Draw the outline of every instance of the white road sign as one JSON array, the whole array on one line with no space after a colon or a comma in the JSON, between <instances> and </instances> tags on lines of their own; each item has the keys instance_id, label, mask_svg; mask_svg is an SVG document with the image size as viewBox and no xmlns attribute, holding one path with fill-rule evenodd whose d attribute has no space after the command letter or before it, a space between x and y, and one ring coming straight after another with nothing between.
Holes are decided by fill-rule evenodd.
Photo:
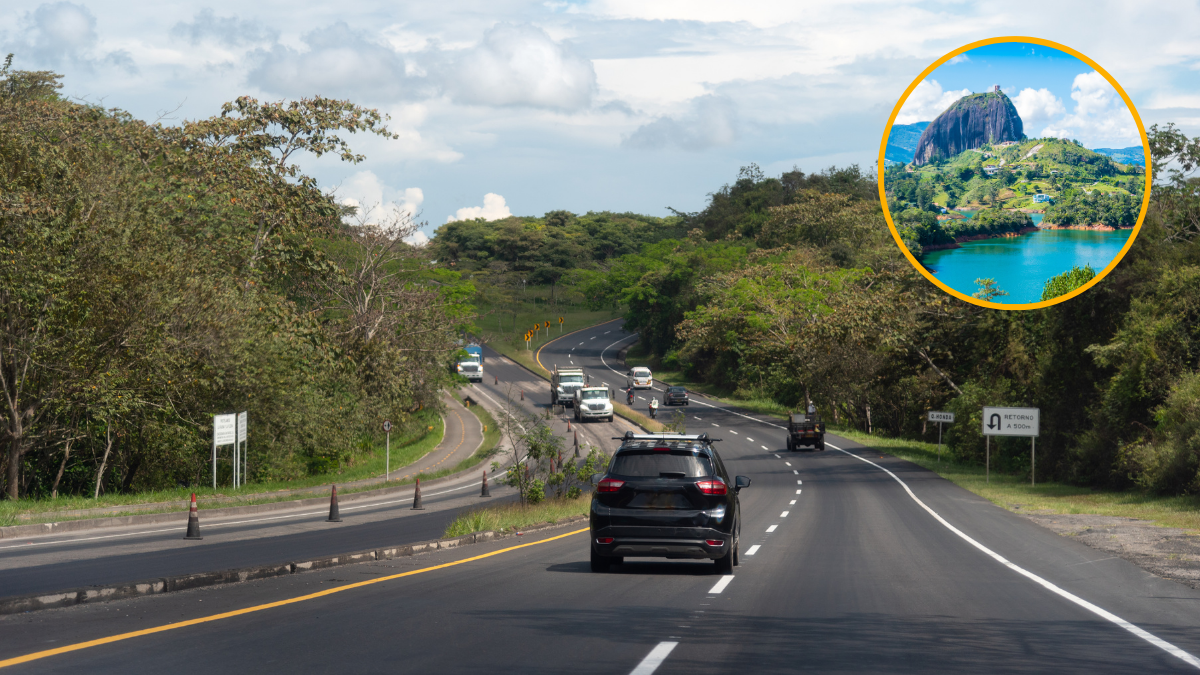
<instances>
[{"instance_id":1,"label":"white road sign","mask_svg":"<svg viewBox=\"0 0 1200 675\"><path fill-rule=\"evenodd\" d=\"M247 431L248 413L245 410L237 415L237 438L238 442L245 442L247 439Z\"/></svg>"},{"instance_id":2,"label":"white road sign","mask_svg":"<svg viewBox=\"0 0 1200 675\"><path fill-rule=\"evenodd\" d=\"M951 412L928 411L927 416L927 421L934 422L953 423L955 420L955 414Z\"/></svg>"},{"instance_id":3,"label":"white road sign","mask_svg":"<svg viewBox=\"0 0 1200 675\"><path fill-rule=\"evenodd\" d=\"M218 446L235 444L235 430L236 416L233 414L213 415L214 427L214 445Z\"/></svg>"},{"instance_id":4,"label":"white road sign","mask_svg":"<svg viewBox=\"0 0 1200 675\"><path fill-rule=\"evenodd\" d=\"M1034 408L983 407L982 432L985 436L1002 436L1035 437L1039 436L1040 409Z\"/></svg>"}]
</instances>

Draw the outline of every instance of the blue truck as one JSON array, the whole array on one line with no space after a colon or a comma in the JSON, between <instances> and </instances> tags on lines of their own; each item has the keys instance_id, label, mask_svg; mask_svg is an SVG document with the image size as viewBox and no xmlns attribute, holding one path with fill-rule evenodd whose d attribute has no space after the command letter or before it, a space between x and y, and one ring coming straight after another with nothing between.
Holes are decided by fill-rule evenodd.
<instances>
[{"instance_id":1,"label":"blue truck","mask_svg":"<svg viewBox=\"0 0 1200 675\"><path fill-rule=\"evenodd\" d=\"M481 346L477 345L466 345L464 348L468 355L466 361L470 361L483 366L484 358Z\"/></svg>"}]
</instances>

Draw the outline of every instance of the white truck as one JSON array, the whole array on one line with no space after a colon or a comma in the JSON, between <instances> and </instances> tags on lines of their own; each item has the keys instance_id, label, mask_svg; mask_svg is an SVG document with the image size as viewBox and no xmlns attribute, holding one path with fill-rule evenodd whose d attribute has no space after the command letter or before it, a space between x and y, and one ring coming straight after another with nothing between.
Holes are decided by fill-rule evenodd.
<instances>
[{"instance_id":1,"label":"white truck","mask_svg":"<svg viewBox=\"0 0 1200 675\"><path fill-rule=\"evenodd\" d=\"M585 386L575 391L573 404L575 418L578 423L591 419L603 419L609 422L613 421L614 410L610 398L608 387L591 387Z\"/></svg>"},{"instance_id":2,"label":"white truck","mask_svg":"<svg viewBox=\"0 0 1200 675\"><path fill-rule=\"evenodd\" d=\"M586 377L582 368L566 368L560 369L556 365L551 377L550 391L551 405L558 405L573 404L575 392L586 385Z\"/></svg>"}]
</instances>

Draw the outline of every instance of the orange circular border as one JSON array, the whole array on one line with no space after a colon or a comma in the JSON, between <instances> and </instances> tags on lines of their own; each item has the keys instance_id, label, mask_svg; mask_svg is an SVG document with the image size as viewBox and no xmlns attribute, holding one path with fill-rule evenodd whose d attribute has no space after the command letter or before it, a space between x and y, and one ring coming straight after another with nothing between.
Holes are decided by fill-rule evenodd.
<instances>
[{"instance_id":1,"label":"orange circular border","mask_svg":"<svg viewBox=\"0 0 1200 675\"><path fill-rule=\"evenodd\" d=\"M1125 91L1109 73L1087 56L1062 44L1040 38L1021 36L1007 36L986 39L973 42L948 53L929 66L910 84L896 104L886 125L879 152L878 187L884 215L894 239L905 256L918 272L941 289L962 300L985 308L1007 310L1024 310L1048 307L1070 299L1086 291L1107 276L1123 258L1131 247L1139 233L1148 209L1151 187L1151 161L1148 138L1142 121L1133 103ZM1077 289L1056 298L1035 303L1009 304L990 302L969 296L948 286L923 267L906 247L894 223L888 206L885 188L885 158L888 139L896 118L903 105L916 87L937 68L956 56L976 48L988 45L1009 42L1019 42L1036 44L1056 49L1074 56L1092 67L1110 83L1121 97L1134 119L1142 140L1145 157L1145 182L1143 202L1138 219L1128 240L1117 256L1090 281Z\"/></svg>"}]
</instances>

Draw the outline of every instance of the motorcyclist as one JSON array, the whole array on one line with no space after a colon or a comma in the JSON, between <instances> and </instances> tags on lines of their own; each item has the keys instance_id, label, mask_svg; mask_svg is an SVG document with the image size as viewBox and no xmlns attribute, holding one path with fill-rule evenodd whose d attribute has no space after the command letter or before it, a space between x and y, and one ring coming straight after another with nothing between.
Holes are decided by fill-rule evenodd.
<instances>
[{"instance_id":1,"label":"motorcyclist","mask_svg":"<svg viewBox=\"0 0 1200 675\"><path fill-rule=\"evenodd\" d=\"M632 405L634 401L634 389L632 385L629 385L626 390L627 394L627 405Z\"/></svg>"},{"instance_id":2,"label":"motorcyclist","mask_svg":"<svg viewBox=\"0 0 1200 675\"><path fill-rule=\"evenodd\" d=\"M649 403L649 412L651 419L655 419L658 407L659 406L658 399L652 396Z\"/></svg>"},{"instance_id":3,"label":"motorcyclist","mask_svg":"<svg viewBox=\"0 0 1200 675\"><path fill-rule=\"evenodd\" d=\"M807 408L807 413L811 416L816 414L816 408L814 402L810 401Z\"/></svg>"}]
</instances>

